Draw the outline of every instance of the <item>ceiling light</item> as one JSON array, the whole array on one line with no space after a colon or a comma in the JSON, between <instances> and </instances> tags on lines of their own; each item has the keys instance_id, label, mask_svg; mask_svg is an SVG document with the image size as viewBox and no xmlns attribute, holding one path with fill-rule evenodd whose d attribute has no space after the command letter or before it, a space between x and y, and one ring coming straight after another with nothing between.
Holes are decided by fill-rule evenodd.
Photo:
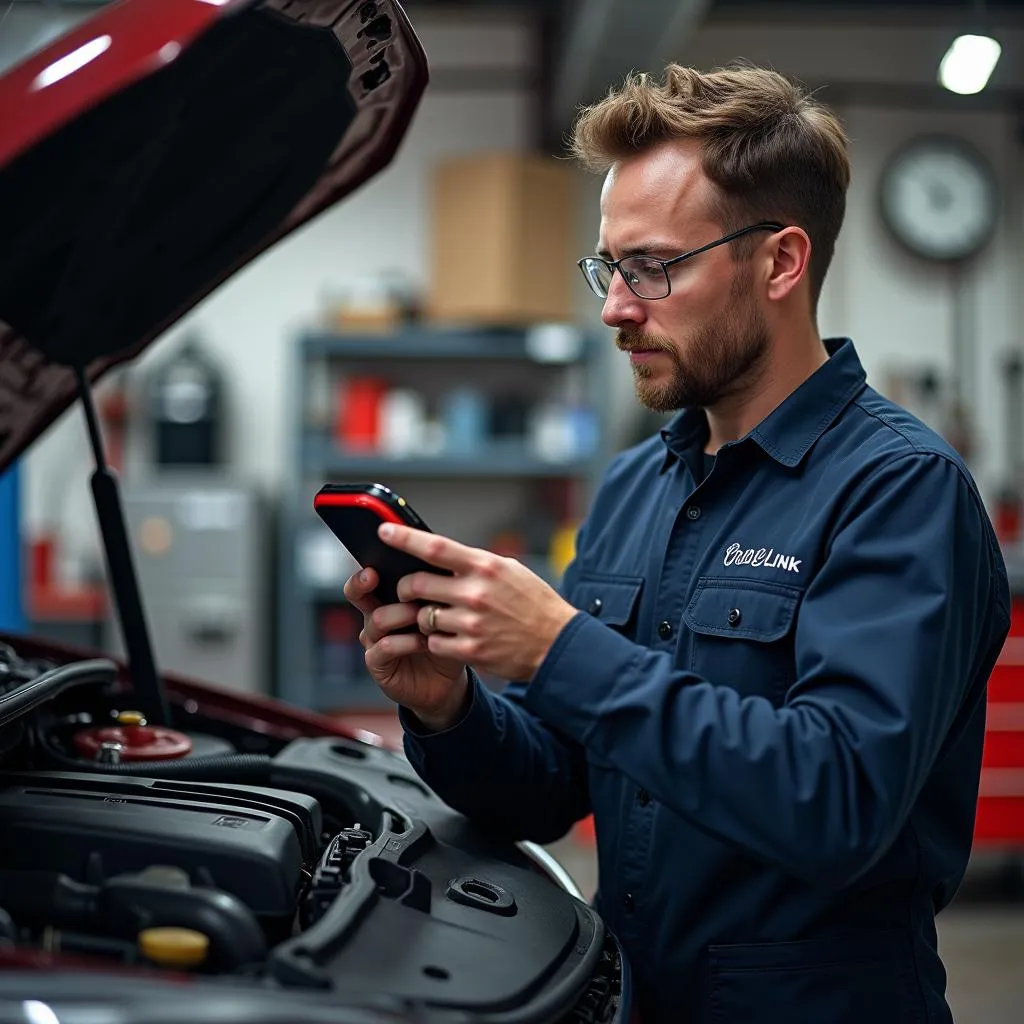
<instances>
[{"instance_id":1,"label":"ceiling light","mask_svg":"<svg viewBox=\"0 0 1024 1024\"><path fill-rule=\"evenodd\" d=\"M948 90L963 95L977 94L984 89L1001 54L1001 47L998 41L991 37L983 35L962 35L955 39L942 59L939 69L939 82Z\"/></svg>"}]
</instances>

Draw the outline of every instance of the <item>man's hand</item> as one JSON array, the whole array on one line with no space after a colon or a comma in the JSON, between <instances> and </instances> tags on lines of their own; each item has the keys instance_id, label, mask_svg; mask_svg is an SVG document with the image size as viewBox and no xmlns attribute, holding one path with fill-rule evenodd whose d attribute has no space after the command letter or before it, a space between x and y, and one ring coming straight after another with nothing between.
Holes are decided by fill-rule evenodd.
<instances>
[{"instance_id":1,"label":"man's hand","mask_svg":"<svg viewBox=\"0 0 1024 1024\"><path fill-rule=\"evenodd\" d=\"M453 577L421 572L404 577L397 586L400 600L427 602L418 612L417 621L431 656L474 667L510 681L530 682L561 631L578 612L551 587L517 560L466 546L437 534L392 524L382 524L378 536L390 546L409 553L437 567L452 571Z\"/></svg>"},{"instance_id":2,"label":"man's hand","mask_svg":"<svg viewBox=\"0 0 1024 1024\"><path fill-rule=\"evenodd\" d=\"M406 604L381 605L371 594L379 582L375 570L367 568L351 577L344 586L345 597L363 614L365 624L358 638L365 650L364 660L371 675L386 695L415 714L428 729L440 731L455 724L461 716L468 695L468 680L464 663L438 656L428 651L426 638L419 632L391 634L395 630L416 624L418 607Z\"/></svg>"}]
</instances>

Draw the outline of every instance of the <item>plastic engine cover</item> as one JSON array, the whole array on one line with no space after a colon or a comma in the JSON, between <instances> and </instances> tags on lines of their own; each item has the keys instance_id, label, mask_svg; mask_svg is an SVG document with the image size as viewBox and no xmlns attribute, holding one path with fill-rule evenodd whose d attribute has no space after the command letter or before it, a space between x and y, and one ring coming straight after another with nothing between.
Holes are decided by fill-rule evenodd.
<instances>
[{"instance_id":1,"label":"plastic engine cover","mask_svg":"<svg viewBox=\"0 0 1024 1024\"><path fill-rule=\"evenodd\" d=\"M107 879L116 874L140 872L154 865L171 865L187 871L193 885L211 885L235 896L260 917L284 917L294 912L305 866L315 862L322 821L319 804L311 796L263 788L87 774L35 772L0 775L0 825L7 840L0 855L0 867L56 871L83 882L99 869Z\"/></svg>"}]
</instances>

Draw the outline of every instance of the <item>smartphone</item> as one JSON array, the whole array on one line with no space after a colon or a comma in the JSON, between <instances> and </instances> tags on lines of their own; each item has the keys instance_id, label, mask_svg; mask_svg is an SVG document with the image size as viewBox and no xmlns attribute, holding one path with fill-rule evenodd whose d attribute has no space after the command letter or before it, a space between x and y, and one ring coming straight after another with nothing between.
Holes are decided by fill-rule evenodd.
<instances>
[{"instance_id":1,"label":"smartphone","mask_svg":"<svg viewBox=\"0 0 1024 1024\"><path fill-rule=\"evenodd\" d=\"M331 531L361 566L374 568L380 580L373 595L383 604L398 603L397 584L402 577L418 571L426 571L441 575L451 575L451 573L386 545L378 537L378 527L385 522L401 524L430 532L427 525L406 500L381 483L358 483L354 484L325 484L317 493L313 501L314 509Z\"/></svg>"}]
</instances>

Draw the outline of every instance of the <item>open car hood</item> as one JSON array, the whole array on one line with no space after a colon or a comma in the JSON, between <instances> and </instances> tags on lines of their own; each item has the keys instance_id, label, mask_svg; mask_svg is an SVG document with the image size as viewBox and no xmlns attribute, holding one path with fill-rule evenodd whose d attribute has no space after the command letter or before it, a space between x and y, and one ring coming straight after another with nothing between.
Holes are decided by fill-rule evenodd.
<instances>
[{"instance_id":1,"label":"open car hood","mask_svg":"<svg viewBox=\"0 0 1024 1024\"><path fill-rule=\"evenodd\" d=\"M396 153L427 82L426 56L396 0L119 0L0 78L0 225L0 471L7 467L76 399L76 367L94 382L113 367L133 358L185 313L255 256L378 173Z\"/></svg>"}]
</instances>

